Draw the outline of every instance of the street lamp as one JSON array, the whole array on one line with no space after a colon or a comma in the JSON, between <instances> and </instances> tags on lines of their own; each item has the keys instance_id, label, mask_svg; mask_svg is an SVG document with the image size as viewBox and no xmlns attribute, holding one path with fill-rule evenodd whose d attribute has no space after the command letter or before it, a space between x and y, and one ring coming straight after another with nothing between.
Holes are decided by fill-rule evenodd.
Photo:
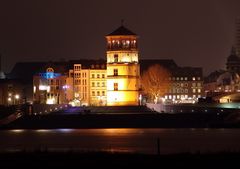
<instances>
[{"instance_id":1,"label":"street lamp","mask_svg":"<svg viewBox=\"0 0 240 169\"><path fill-rule=\"evenodd\" d=\"M16 103L14 104L18 104L18 101L20 97L19 94L17 94L15 95Z\"/></svg>"}]
</instances>

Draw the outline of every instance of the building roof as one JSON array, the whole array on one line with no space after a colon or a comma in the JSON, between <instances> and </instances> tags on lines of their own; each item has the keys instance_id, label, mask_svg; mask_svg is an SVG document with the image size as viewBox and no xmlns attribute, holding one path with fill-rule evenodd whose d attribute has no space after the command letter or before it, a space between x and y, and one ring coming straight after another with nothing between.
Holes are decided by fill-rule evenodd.
<instances>
[{"instance_id":1,"label":"building roof","mask_svg":"<svg viewBox=\"0 0 240 169\"><path fill-rule=\"evenodd\" d=\"M173 76L178 77L182 76L187 77L201 77L203 76L203 72L201 67L178 67L170 70L172 75Z\"/></svg>"},{"instance_id":2,"label":"building roof","mask_svg":"<svg viewBox=\"0 0 240 169\"><path fill-rule=\"evenodd\" d=\"M20 79L26 83L32 83L32 81L33 75L40 71L42 68L43 67L45 66L46 62L17 62L9 74L7 74L7 78L10 79Z\"/></svg>"},{"instance_id":3,"label":"building roof","mask_svg":"<svg viewBox=\"0 0 240 169\"><path fill-rule=\"evenodd\" d=\"M125 35L135 35L136 37L136 34L131 31L122 25L123 26L121 26L111 33L106 36L110 36Z\"/></svg>"},{"instance_id":4,"label":"building roof","mask_svg":"<svg viewBox=\"0 0 240 169\"><path fill-rule=\"evenodd\" d=\"M220 75L224 74L226 71L224 70L219 70L215 71L211 73L206 77L204 79L204 83L208 83L217 82L217 78L218 79Z\"/></svg>"},{"instance_id":5,"label":"building roof","mask_svg":"<svg viewBox=\"0 0 240 169\"><path fill-rule=\"evenodd\" d=\"M96 69L101 68L104 64L104 69L106 69L106 60L102 59L95 60L91 59L81 59L79 60L69 60L69 62L68 62L70 67L72 67L69 69L73 69L73 65L76 64L81 64L82 69ZM93 66L94 64L94 68Z\"/></svg>"},{"instance_id":6,"label":"building roof","mask_svg":"<svg viewBox=\"0 0 240 169\"><path fill-rule=\"evenodd\" d=\"M148 69L149 67L154 65L157 64L169 70L170 69L174 69L178 67L176 63L175 64L174 60L170 59L142 59L144 60L139 60L141 73L142 73Z\"/></svg>"}]
</instances>

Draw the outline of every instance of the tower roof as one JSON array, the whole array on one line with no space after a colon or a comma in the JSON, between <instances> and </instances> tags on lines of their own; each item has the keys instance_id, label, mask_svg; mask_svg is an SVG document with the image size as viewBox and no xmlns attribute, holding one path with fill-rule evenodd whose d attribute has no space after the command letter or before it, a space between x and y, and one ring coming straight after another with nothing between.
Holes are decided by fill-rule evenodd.
<instances>
[{"instance_id":1,"label":"tower roof","mask_svg":"<svg viewBox=\"0 0 240 169\"><path fill-rule=\"evenodd\" d=\"M106 36L110 36L123 35L137 35L122 25L121 26L111 33Z\"/></svg>"}]
</instances>

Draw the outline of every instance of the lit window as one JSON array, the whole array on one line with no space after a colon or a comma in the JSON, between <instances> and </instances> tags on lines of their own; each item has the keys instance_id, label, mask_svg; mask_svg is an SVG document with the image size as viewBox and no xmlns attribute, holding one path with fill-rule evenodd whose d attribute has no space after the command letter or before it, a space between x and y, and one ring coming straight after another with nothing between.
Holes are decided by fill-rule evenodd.
<instances>
[{"instance_id":1,"label":"lit window","mask_svg":"<svg viewBox=\"0 0 240 169\"><path fill-rule=\"evenodd\" d=\"M95 91L92 91L92 96L95 96Z\"/></svg>"},{"instance_id":2,"label":"lit window","mask_svg":"<svg viewBox=\"0 0 240 169\"><path fill-rule=\"evenodd\" d=\"M95 78L95 74L92 74L92 78Z\"/></svg>"},{"instance_id":3,"label":"lit window","mask_svg":"<svg viewBox=\"0 0 240 169\"><path fill-rule=\"evenodd\" d=\"M116 53L114 56L114 62L118 62L118 55Z\"/></svg>"},{"instance_id":4,"label":"lit window","mask_svg":"<svg viewBox=\"0 0 240 169\"><path fill-rule=\"evenodd\" d=\"M192 86L195 87L196 87L196 83L192 83Z\"/></svg>"},{"instance_id":5,"label":"lit window","mask_svg":"<svg viewBox=\"0 0 240 169\"><path fill-rule=\"evenodd\" d=\"M192 80L195 81L196 80L195 77L192 77Z\"/></svg>"},{"instance_id":6,"label":"lit window","mask_svg":"<svg viewBox=\"0 0 240 169\"><path fill-rule=\"evenodd\" d=\"M92 83L92 87L95 87L95 83L93 81Z\"/></svg>"},{"instance_id":7,"label":"lit window","mask_svg":"<svg viewBox=\"0 0 240 169\"><path fill-rule=\"evenodd\" d=\"M100 92L98 90L97 92L97 96L100 96Z\"/></svg>"},{"instance_id":8,"label":"lit window","mask_svg":"<svg viewBox=\"0 0 240 169\"><path fill-rule=\"evenodd\" d=\"M114 69L114 76L118 76L118 69Z\"/></svg>"},{"instance_id":9,"label":"lit window","mask_svg":"<svg viewBox=\"0 0 240 169\"><path fill-rule=\"evenodd\" d=\"M97 74L97 78L100 78L100 74Z\"/></svg>"},{"instance_id":10,"label":"lit window","mask_svg":"<svg viewBox=\"0 0 240 169\"><path fill-rule=\"evenodd\" d=\"M114 83L114 91L117 91L118 89L118 83Z\"/></svg>"},{"instance_id":11,"label":"lit window","mask_svg":"<svg viewBox=\"0 0 240 169\"><path fill-rule=\"evenodd\" d=\"M105 78L105 74L102 74L102 78Z\"/></svg>"},{"instance_id":12,"label":"lit window","mask_svg":"<svg viewBox=\"0 0 240 169\"><path fill-rule=\"evenodd\" d=\"M186 76L185 78L186 82L188 79Z\"/></svg>"},{"instance_id":13,"label":"lit window","mask_svg":"<svg viewBox=\"0 0 240 169\"><path fill-rule=\"evenodd\" d=\"M197 86L200 87L201 87L201 83L197 83Z\"/></svg>"},{"instance_id":14,"label":"lit window","mask_svg":"<svg viewBox=\"0 0 240 169\"><path fill-rule=\"evenodd\" d=\"M105 91L102 91L102 96L105 96Z\"/></svg>"},{"instance_id":15,"label":"lit window","mask_svg":"<svg viewBox=\"0 0 240 169\"><path fill-rule=\"evenodd\" d=\"M201 93L201 89L198 89L198 93Z\"/></svg>"},{"instance_id":16,"label":"lit window","mask_svg":"<svg viewBox=\"0 0 240 169\"><path fill-rule=\"evenodd\" d=\"M199 78L198 76L197 80L201 80L200 76Z\"/></svg>"},{"instance_id":17,"label":"lit window","mask_svg":"<svg viewBox=\"0 0 240 169\"><path fill-rule=\"evenodd\" d=\"M179 77L177 77L176 80L179 80Z\"/></svg>"},{"instance_id":18,"label":"lit window","mask_svg":"<svg viewBox=\"0 0 240 169\"><path fill-rule=\"evenodd\" d=\"M196 93L196 89L193 89L193 93Z\"/></svg>"},{"instance_id":19,"label":"lit window","mask_svg":"<svg viewBox=\"0 0 240 169\"><path fill-rule=\"evenodd\" d=\"M181 80L183 80L183 77L181 77Z\"/></svg>"},{"instance_id":20,"label":"lit window","mask_svg":"<svg viewBox=\"0 0 240 169\"><path fill-rule=\"evenodd\" d=\"M98 81L97 83L97 87L100 87L100 83Z\"/></svg>"},{"instance_id":21,"label":"lit window","mask_svg":"<svg viewBox=\"0 0 240 169\"><path fill-rule=\"evenodd\" d=\"M102 87L105 87L105 83L103 81L102 83Z\"/></svg>"}]
</instances>

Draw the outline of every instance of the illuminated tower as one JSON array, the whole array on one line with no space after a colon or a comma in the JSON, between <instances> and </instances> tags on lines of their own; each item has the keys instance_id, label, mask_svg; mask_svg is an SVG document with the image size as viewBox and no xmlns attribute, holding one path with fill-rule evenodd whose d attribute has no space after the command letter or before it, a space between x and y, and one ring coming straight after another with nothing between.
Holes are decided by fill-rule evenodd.
<instances>
[{"instance_id":1,"label":"illuminated tower","mask_svg":"<svg viewBox=\"0 0 240 169\"><path fill-rule=\"evenodd\" d=\"M106 36L107 44L107 53L106 51L107 59L107 105L119 105L123 106L130 105L138 105L139 93L139 83L140 67L138 61L138 54L137 35L126 28L123 25L111 33Z\"/></svg>"}]
</instances>

